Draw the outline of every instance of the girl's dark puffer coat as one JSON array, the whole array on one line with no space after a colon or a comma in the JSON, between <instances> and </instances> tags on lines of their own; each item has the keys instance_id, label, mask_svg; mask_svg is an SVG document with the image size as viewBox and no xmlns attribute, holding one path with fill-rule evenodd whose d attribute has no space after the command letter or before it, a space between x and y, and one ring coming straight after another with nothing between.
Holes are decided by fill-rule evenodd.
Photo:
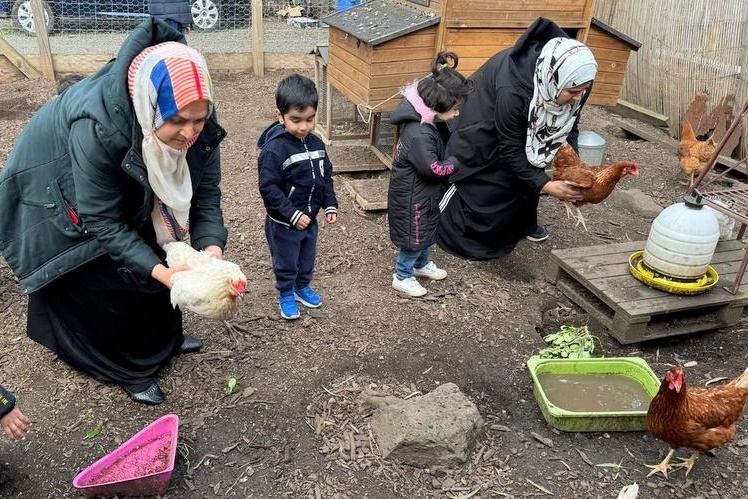
<instances>
[{"instance_id":1,"label":"girl's dark puffer coat","mask_svg":"<svg viewBox=\"0 0 748 499\"><path fill-rule=\"evenodd\" d=\"M388 197L388 216L391 240L398 248L412 250L424 249L434 243L439 217L439 202L446 188L446 181L456 168L456 159L452 157L445 158L445 146L449 133L446 123L433 120L433 112L429 110L417 94L416 84L412 84L403 91L405 97L394 111L390 119L392 123L400 127L400 133L390 174Z\"/></svg>"}]
</instances>

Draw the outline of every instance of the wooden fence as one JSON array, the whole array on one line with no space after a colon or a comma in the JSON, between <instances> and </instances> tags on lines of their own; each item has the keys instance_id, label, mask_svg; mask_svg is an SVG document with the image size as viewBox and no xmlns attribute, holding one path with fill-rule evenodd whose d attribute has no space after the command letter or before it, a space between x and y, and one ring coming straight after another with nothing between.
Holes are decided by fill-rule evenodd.
<instances>
[{"instance_id":1,"label":"wooden fence","mask_svg":"<svg viewBox=\"0 0 748 499\"><path fill-rule=\"evenodd\" d=\"M689 104L698 91L706 91L710 96L709 107L715 107L725 96L735 95L734 108L738 111L748 97L748 3L744 0L597 0L594 16L607 24L639 41L642 45L638 51L631 54L621 94L622 99L669 117L671 136L679 136L682 119ZM742 151L744 155L748 138L748 130L743 130Z\"/></svg>"},{"instance_id":2,"label":"wooden fence","mask_svg":"<svg viewBox=\"0 0 748 499\"><path fill-rule=\"evenodd\" d=\"M641 43L641 49L631 53L621 94L621 99L669 117L670 134L679 137L682 118L688 106L698 91L706 91L711 96L710 107L716 106L724 96L735 95L735 107L739 108L748 97L748 0L691 0L687 2L674 0L597 0L593 16ZM262 20L263 0L247 0L252 2L253 18L251 27L246 30L246 37L252 40L253 50L237 53L205 53L211 68L253 71L259 75L266 69L288 67L313 68L313 56L303 53L285 53L267 52L263 49ZM71 72L91 73L115 54L110 53L94 54L56 54L47 52L49 60L45 61L44 39L38 54L21 56L0 38L0 83L31 76L37 68L45 76L45 64L59 74ZM748 140L748 130L743 130L741 152L745 153Z\"/></svg>"}]
</instances>

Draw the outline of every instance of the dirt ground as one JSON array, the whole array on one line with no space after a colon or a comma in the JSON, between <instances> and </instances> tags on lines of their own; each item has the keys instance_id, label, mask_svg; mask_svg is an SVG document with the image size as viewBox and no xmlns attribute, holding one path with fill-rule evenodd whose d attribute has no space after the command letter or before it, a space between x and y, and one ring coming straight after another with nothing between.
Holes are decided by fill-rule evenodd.
<instances>
[{"instance_id":1,"label":"dirt ground","mask_svg":"<svg viewBox=\"0 0 748 499\"><path fill-rule=\"evenodd\" d=\"M699 460L687 479L678 471L667 481L660 477L647 478L645 465L661 461L668 447L645 433L563 433L547 425L534 399L525 360L545 345L541 337L564 324L579 326L590 323L590 317L544 278L550 250L646 239L651 221L618 206L616 200L584 209L589 233L567 220L563 206L551 197L541 199L541 218L552 237L541 245L523 241L507 259L488 262L465 262L436 249L433 259L450 273L445 281L426 283L429 293L424 299L406 299L389 287L396 250L389 241L386 214L361 212L352 202L339 176L335 181L342 211L338 225L321 225L315 283L326 305L291 323L279 318L263 228L264 211L257 190L255 139L272 119L274 87L287 72L274 72L261 79L247 74L215 75L218 109L229 136L222 146L224 206L230 238L226 257L241 264L251 283L244 308L231 327L186 315L186 329L206 342L203 352L178 357L163 371L159 381L168 398L162 406L149 407L131 402L119 387L102 383L75 371L25 336L26 302L5 263L0 264L0 382L16 393L21 408L34 422L28 438L15 444L0 436L0 495L7 497L77 497L72 477L155 419L170 412L180 415L178 456L167 497L344 498L472 498L549 496L577 498L615 497L623 485L638 482L641 497L743 498L748 487L748 425L744 415L734 441ZM356 411L355 396L368 386L400 396L426 393L446 382L454 382L479 407L488 429L467 464L457 469L417 469L384 461L370 450L366 414ZM659 376L672 364L695 361L688 378L694 385L719 376L734 377L748 365L748 327L744 321L733 328L623 347L601 330L595 330L600 356L643 356ZM659 145L629 137L609 121L609 111L591 106L583 112L582 129L594 130L607 140L607 159L631 159L642 164L641 176L621 182L620 189L638 188L664 207L681 200L686 188L674 154ZM0 163L4 161L25 121L55 91L52 84L25 82L0 86ZM229 378L238 382L233 394L226 393Z\"/></svg>"}]
</instances>

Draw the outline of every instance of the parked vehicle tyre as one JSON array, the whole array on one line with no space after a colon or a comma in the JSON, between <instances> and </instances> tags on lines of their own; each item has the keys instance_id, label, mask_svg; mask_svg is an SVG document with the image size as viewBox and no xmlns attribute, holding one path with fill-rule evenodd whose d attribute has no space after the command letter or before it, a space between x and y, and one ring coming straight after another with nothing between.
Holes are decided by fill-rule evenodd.
<instances>
[{"instance_id":1,"label":"parked vehicle tyre","mask_svg":"<svg viewBox=\"0 0 748 499\"><path fill-rule=\"evenodd\" d=\"M13 5L11 12L12 23L14 27L23 31L28 35L35 36L36 32L35 24L30 0L16 0ZM53 31L54 26L54 15L51 7L47 1L43 0L41 3L43 8L45 25L48 33Z\"/></svg>"},{"instance_id":2,"label":"parked vehicle tyre","mask_svg":"<svg viewBox=\"0 0 748 499\"><path fill-rule=\"evenodd\" d=\"M191 9L194 28L201 30L212 30L218 28L221 20L220 15L221 15L220 6L218 0L191 0Z\"/></svg>"}]
</instances>

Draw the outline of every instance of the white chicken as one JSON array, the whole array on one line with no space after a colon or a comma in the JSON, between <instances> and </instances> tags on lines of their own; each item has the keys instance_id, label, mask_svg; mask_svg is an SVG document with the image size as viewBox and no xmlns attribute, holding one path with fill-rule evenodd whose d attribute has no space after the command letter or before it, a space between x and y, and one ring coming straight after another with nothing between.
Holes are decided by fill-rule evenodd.
<instances>
[{"instance_id":1,"label":"white chicken","mask_svg":"<svg viewBox=\"0 0 748 499\"><path fill-rule=\"evenodd\" d=\"M227 320L233 317L239 309L242 296L246 289L247 281L239 266L234 263L218 258L208 252L196 250L184 242L171 242L162 246L166 252L166 261L169 267L187 264L188 270L176 272L172 275L171 302L174 307L179 306L209 319Z\"/></svg>"}]
</instances>

